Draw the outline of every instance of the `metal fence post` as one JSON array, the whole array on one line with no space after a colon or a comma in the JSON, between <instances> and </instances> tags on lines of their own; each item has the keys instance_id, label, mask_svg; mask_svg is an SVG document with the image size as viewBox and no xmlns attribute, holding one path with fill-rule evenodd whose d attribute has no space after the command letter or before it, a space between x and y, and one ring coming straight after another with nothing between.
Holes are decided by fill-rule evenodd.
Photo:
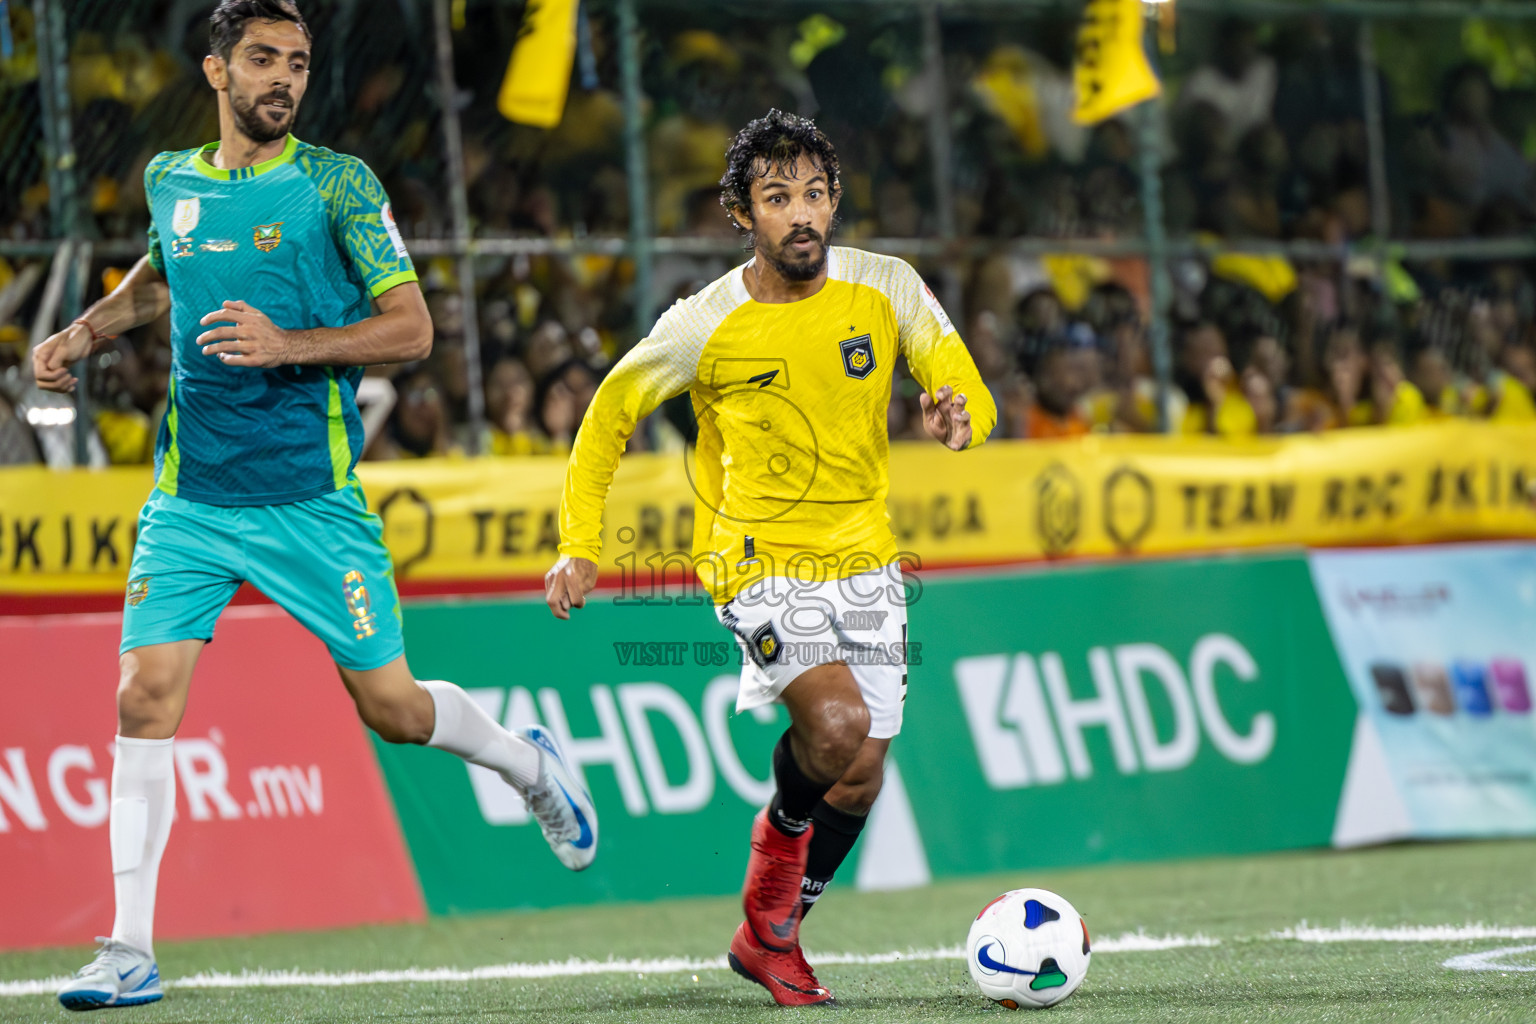
<instances>
[{"instance_id":1,"label":"metal fence post","mask_svg":"<svg viewBox=\"0 0 1536 1024\"><path fill-rule=\"evenodd\" d=\"M78 200L75 177L76 154L73 146L70 103L67 22L62 0L35 0L35 26L39 59L40 99L46 155L51 227L55 237L72 239L78 236Z\"/></svg>"},{"instance_id":2,"label":"metal fence post","mask_svg":"<svg viewBox=\"0 0 1536 1024\"><path fill-rule=\"evenodd\" d=\"M77 242L81 234L69 86L69 47L66 10L62 0L37 0L35 7L35 27L39 57L40 97L47 167L51 229L55 237ZM87 464L91 420L89 412L89 358L79 362L73 370L80 383L75 390L74 458L77 465ZM61 310L72 319L82 307L90 266L87 260L70 259ZM59 259L77 251L73 245L60 251ZM49 325L50 332L62 324L64 317Z\"/></svg>"},{"instance_id":3,"label":"metal fence post","mask_svg":"<svg viewBox=\"0 0 1536 1024\"><path fill-rule=\"evenodd\" d=\"M650 220L647 152L641 104L643 100L640 59L640 31L635 0L618 0L619 56L624 124L626 169L629 186L629 249L635 265L635 329L637 338L644 337L652 328L651 303L653 247Z\"/></svg>"},{"instance_id":4,"label":"metal fence post","mask_svg":"<svg viewBox=\"0 0 1536 1024\"><path fill-rule=\"evenodd\" d=\"M935 91L926 124L934 183L934 198L938 235L945 241L953 241L957 232L955 209L952 136L949 120L949 98L945 73L942 30L938 2L930 0L923 6L922 43L924 69ZM943 272L944 305L959 318L963 330L967 322L962 307L963 289L959 275L950 261L945 261Z\"/></svg>"},{"instance_id":5,"label":"metal fence post","mask_svg":"<svg viewBox=\"0 0 1536 1024\"><path fill-rule=\"evenodd\" d=\"M1359 23L1358 44L1365 127L1367 136L1369 185L1371 198L1371 229L1381 247L1385 246L1391 234L1391 212L1385 160L1384 114L1374 46L1373 21L1363 16Z\"/></svg>"},{"instance_id":6,"label":"metal fence post","mask_svg":"<svg viewBox=\"0 0 1536 1024\"><path fill-rule=\"evenodd\" d=\"M448 187L454 244L459 250L457 273L461 300L469 430L468 453L478 455L485 426L485 409L482 375L473 242L469 217L461 125L456 101L457 89L454 73L450 0L434 0L433 8L436 45L437 83L443 126L443 141L448 173Z\"/></svg>"},{"instance_id":7,"label":"metal fence post","mask_svg":"<svg viewBox=\"0 0 1536 1024\"><path fill-rule=\"evenodd\" d=\"M73 394L75 413L73 436L74 461L77 466L88 466L91 461L91 440L94 430L94 420L90 405L89 389L91 357L79 361L75 374L79 381ZM74 251L66 281L64 300L58 322L61 327L66 318L71 320L82 312L86 303L87 283L91 273L93 250L92 243L76 237Z\"/></svg>"},{"instance_id":8,"label":"metal fence post","mask_svg":"<svg viewBox=\"0 0 1536 1024\"><path fill-rule=\"evenodd\" d=\"M1374 240L1372 251L1375 281L1380 289L1387 282L1386 264L1391 232L1391 211L1385 160L1384 114L1374 46L1373 22L1367 17L1361 17L1358 31L1358 51L1367 142L1371 229ZM1390 303L1378 306L1380 318L1391 320Z\"/></svg>"},{"instance_id":9,"label":"metal fence post","mask_svg":"<svg viewBox=\"0 0 1536 1024\"><path fill-rule=\"evenodd\" d=\"M1159 431L1166 433L1176 428L1169 420L1168 406L1172 372L1172 354L1168 314L1172 301L1172 287L1168 264L1168 249L1164 221L1161 182L1161 139L1157 116L1157 99L1141 103L1136 112L1140 130L1139 147L1140 166L1139 170L1151 298L1148 334L1156 380L1156 399Z\"/></svg>"},{"instance_id":10,"label":"metal fence post","mask_svg":"<svg viewBox=\"0 0 1536 1024\"><path fill-rule=\"evenodd\" d=\"M923 48L924 69L936 91L935 100L930 109L926 127L932 159L938 234L945 240L954 239L956 232L954 199L952 142L948 114L948 97L942 45L942 30L937 3L930 0L923 7Z\"/></svg>"}]
</instances>

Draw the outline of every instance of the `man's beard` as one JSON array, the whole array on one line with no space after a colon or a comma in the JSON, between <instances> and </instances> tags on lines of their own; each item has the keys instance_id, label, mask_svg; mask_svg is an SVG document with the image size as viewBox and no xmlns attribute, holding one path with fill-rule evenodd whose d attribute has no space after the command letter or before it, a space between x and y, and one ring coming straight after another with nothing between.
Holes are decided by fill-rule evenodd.
<instances>
[{"instance_id":1,"label":"man's beard","mask_svg":"<svg viewBox=\"0 0 1536 1024\"><path fill-rule=\"evenodd\" d=\"M785 280L800 282L811 281L821 273L826 263L827 251L827 243L817 231L807 228L798 230L785 238L774 251L763 250L762 254L766 262L774 268ZM818 243L820 253L813 259L802 261L786 259L784 255L792 243L801 238L808 238Z\"/></svg>"},{"instance_id":2,"label":"man's beard","mask_svg":"<svg viewBox=\"0 0 1536 1024\"><path fill-rule=\"evenodd\" d=\"M247 101L231 92L230 104L238 129L255 143L263 144L282 138L289 133L296 116L297 105L288 93L269 93ZM289 103L288 116L275 125L260 109L262 104L275 99L283 99Z\"/></svg>"}]
</instances>

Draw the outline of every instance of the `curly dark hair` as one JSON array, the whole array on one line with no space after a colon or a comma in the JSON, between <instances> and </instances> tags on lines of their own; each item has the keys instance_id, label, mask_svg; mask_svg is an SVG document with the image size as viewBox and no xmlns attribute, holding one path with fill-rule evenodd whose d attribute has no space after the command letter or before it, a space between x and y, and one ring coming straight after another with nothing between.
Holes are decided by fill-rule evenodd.
<instances>
[{"instance_id":1,"label":"curly dark hair","mask_svg":"<svg viewBox=\"0 0 1536 1024\"><path fill-rule=\"evenodd\" d=\"M293 0L222 0L210 16L210 53L228 61L235 46L243 36L247 22L253 19L268 21L286 20L297 24L312 43L313 36Z\"/></svg>"},{"instance_id":2,"label":"curly dark hair","mask_svg":"<svg viewBox=\"0 0 1536 1024\"><path fill-rule=\"evenodd\" d=\"M735 214L738 209L750 212L752 182L775 171L789 178L800 156L807 156L818 170L826 175L830 194L834 199L840 195L839 162L834 146L812 120L772 108L765 117L752 120L736 135L726 154L727 168L720 181L722 205L736 226L747 238L747 248L753 248L753 232L742 224Z\"/></svg>"}]
</instances>

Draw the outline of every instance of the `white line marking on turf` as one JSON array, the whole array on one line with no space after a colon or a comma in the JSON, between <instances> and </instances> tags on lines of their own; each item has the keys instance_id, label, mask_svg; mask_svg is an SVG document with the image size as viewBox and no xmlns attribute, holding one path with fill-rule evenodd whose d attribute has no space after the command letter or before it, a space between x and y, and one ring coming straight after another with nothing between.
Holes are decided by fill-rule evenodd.
<instances>
[{"instance_id":1,"label":"white line marking on turf","mask_svg":"<svg viewBox=\"0 0 1536 1024\"><path fill-rule=\"evenodd\" d=\"M1270 933L1270 938L1315 943L1360 942L1397 942L1402 943L1460 941L1499 938L1519 939L1536 938L1536 927L1504 927L1473 922L1458 926L1447 925L1386 927L1352 926L1342 922L1339 928L1322 928L1309 926L1305 921L1297 926Z\"/></svg>"},{"instance_id":2,"label":"white line marking on turf","mask_svg":"<svg viewBox=\"0 0 1536 1024\"><path fill-rule=\"evenodd\" d=\"M700 959L687 958L544 961L540 963L511 963L467 969L451 968L414 968L360 972L245 971L235 974L224 972L203 972L163 982L164 988L211 989L296 987L343 987L378 984L465 982L492 980L523 980L605 974L667 974L729 969L724 956ZM818 965L869 965L965 959L964 947L952 946L935 949L867 954L807 954ZM1140 932L1094 940L1094 953L1143 952L1218 945L1219 941L1205 936L1151 936ZM0 983L0 998L51 994L70 979L61 977Z\"/></svg>"},{"instance_id":3,"label":"white line marking on turf","mask_svg":"<svg viewBox=\"0 0 1536 1024\"><path fill-rule=\"evenodd\" d=\"M1536 972L1536 964L1506 964L1497 962L1505 957L1531 953L1536 950L1536 944L1526 946L1506 947L1482 952L1457 956L1444 961L1443 966L1450 969L1466 971L1511 972Z\"/></svg>"},{"instance_id":4,"label":"white line marking on turf","mask_svg":"<svg viewBox=\"0 0 1536 1024\"><path fill-rule=\"evenodd\" d=\"M1093 953L1151 952L1194 947L1213 947L1221 944L1219 940L1200 934L1189 936L1168 935L1152 936L1140 931L1134 933L1125 933L1119 936L1092 939L1091 945ZM960 958L965 958L962 951Z\"/></svg>"},{"instance_id":5,"label":"white line marking on turf","mask_svg":"<svg viewBox=\"0 0 1536 1024\"><path fill-rule=\"evenodd\" d=\"M493 980L525 980L607 974L673 974L728 969L725 957L646 959L572 960L490 965L474 968L413 968L360 972L305 972L293 970L226 972L202 972L163 983L166 988L205 989L304 987L344 987L380 984L469 982ZM1398 943L1466 941L1499 938L1536 938L1536 927L1509 927L1480 924L1382 927L1342 925L1334 929L1303 924L1269 933L1264 939L1315 943L1382 942ZM1207 936L1155 935L1138 932L1094 939L1094 953L1129 953L1218 946L1222 941ZM866 954L807 954L817 965L870 965L965 959L964 947L951 946L934 949ZM1536 972L1536 964L1509 965L1498 962L1504 958L1536 951L1536 945L1511 947L1453 957L1444 962L1446 968L1471 971ZM0 982L0 998L51 994L70 979L60 976L42 979Z\"/></svg>"}]
</instances>

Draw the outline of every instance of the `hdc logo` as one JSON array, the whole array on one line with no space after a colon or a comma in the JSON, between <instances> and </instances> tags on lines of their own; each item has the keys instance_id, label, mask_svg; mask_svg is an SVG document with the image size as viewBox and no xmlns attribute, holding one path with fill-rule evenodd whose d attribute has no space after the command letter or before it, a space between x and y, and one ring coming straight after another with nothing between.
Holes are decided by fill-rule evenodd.
<instances>
[{"instance_id":1,"label":"hdc logo","mask_svg":"<svg viewBox=\"0 0 1536 1024\"><path fill-rule=\"evenodd\" d=\"M541 722L557 739L579 775L594 764L612 768L627 814L641 818L653 809L660 814L693 814L707 807L715 792L717 773L737 796L750 806L761 806L774 795L772 777L760 779L746 769L730 732L729 721L739 689L738 675L714 677L704 691L699 712L672 687L654 682L590 686L588 694L599 733L592 737L574 737L562 696L555 688L540 688L536 695L525 687L467 689L468 694L490 715L510 730ZM474 765L465 765L482 818L490 825L522 825L530 819L520 798L494 771ZM665 764L654 729L661 721L681 739L682 763ZM773 724L779 713L771 705L748 713L761 725Z\"/></svg>"},{"instance_id":2,"label":"hdc logo","mask_svg":"<svg viewBox=\"0 0 1536 1024\"><path fill-rule=\"evenodd\" d=\"M1256 713L1248 723L1233 723L1221 707L1215 687L1217 668L1223 665L1244 684L1258 679L1258 668L1249 652L1235 639L1222 633L1201 637L1189 655L1188 672L1167 650L1156 644L1140 643L1090 649L1086 661L1097 694L1086 698L1073 698L1062 658L1058 653L993 655L956 660L954 674L983 773L989 785L996 790L1061 783L1069 770L1075 780L1091 777L1094 769L1082 733L1088 727L1105 728L1119 773L1181 770L1196 757L1202 732L1225 758L1237 764L1253 764L1267 759L1275 743L1275 717L1268 711ZM1149 679L1163 691L1172 710L1172 734L1163 740L1153 717L1147 689Z\"/></svg>"}]
</instances>

